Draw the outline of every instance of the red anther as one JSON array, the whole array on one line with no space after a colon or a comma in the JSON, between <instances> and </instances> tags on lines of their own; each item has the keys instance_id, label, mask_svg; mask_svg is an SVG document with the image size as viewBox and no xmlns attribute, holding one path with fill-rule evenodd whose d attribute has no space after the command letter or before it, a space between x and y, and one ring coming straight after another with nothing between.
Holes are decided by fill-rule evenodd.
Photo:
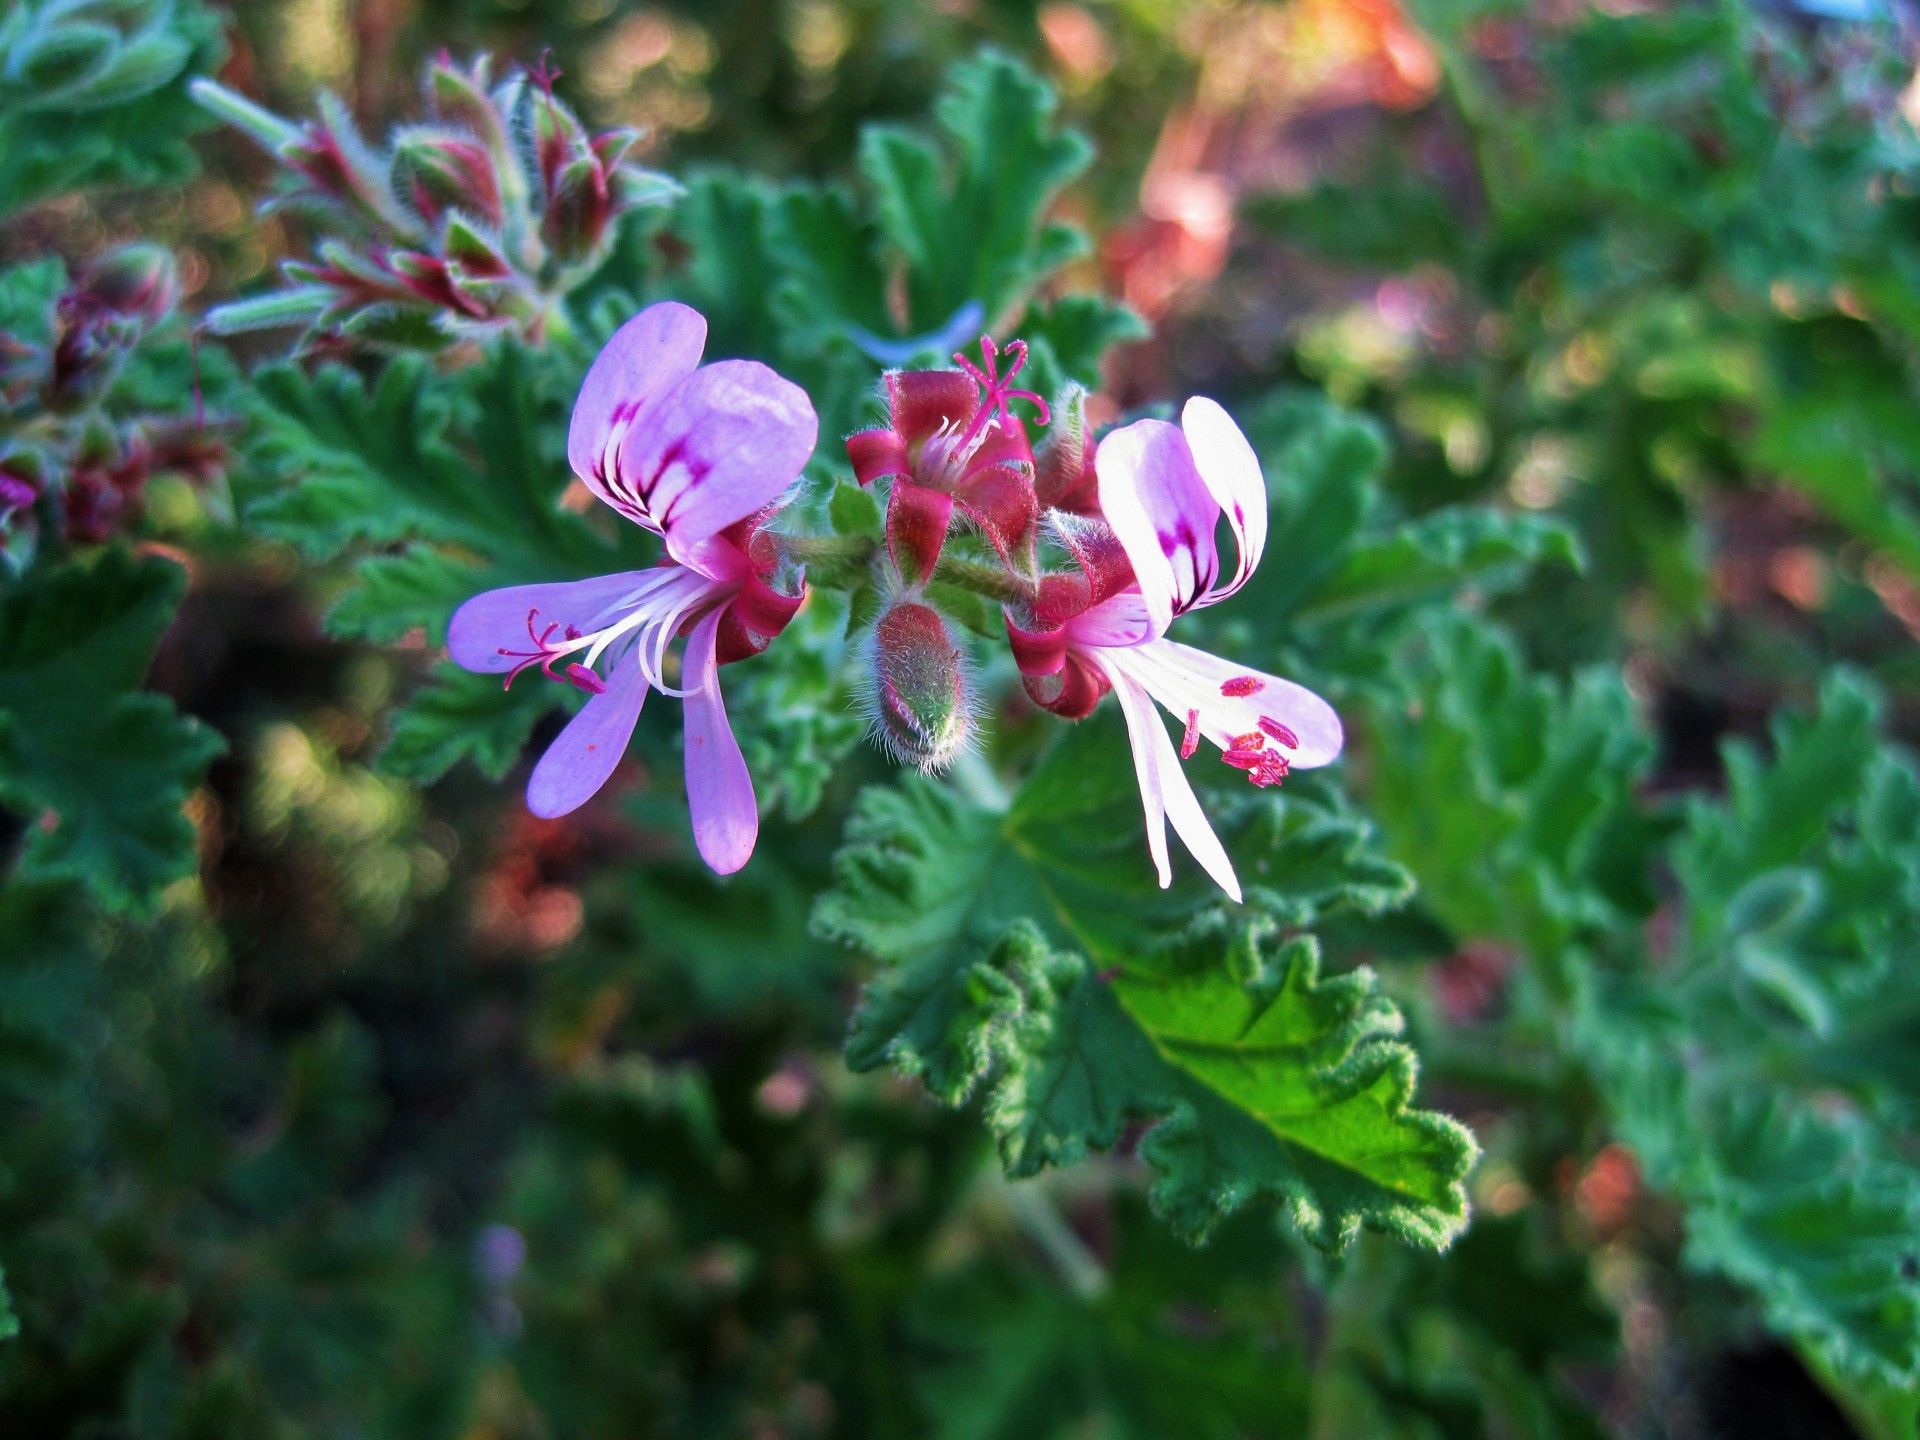
<instances>
[{"instance_id":1,"label":"red anther","mask_svg":"<svg viewBox=\"0 0 1920 1440\"><path fill-rule=\"evenodd\" d=\"M1264 750L1266 737L1258 730L1234 737L1229 747L1233 751L1249 751L1256 752Z\"/></svg>"},{"instance_id":2,"label":"red anther","mask_svg":"<svg viewBox=\"0 0 1920 1440\"><path fill-rule=\"evenodd\" d=\"M1026 343L1020 340L1010 341L1004 353L1013 360L1004 378L998 374L998 356L1002 353L990 336L983 336L979 342L985 366L984 371L957 351L952 358L983 390L980 406L960 442L963 447L974 439L983 427L996 417L1012 419L1008 403L1015 398L1024 399L1035 405L1039 411L1038 424L1050 424L1050 410L1045 400L1036 393L1012 387L1012 381L1026 362L1028 351Z\"/></svg>"},{"instance_id":3,"label":"red anther","mask_svg":"<svg viewBox=\"0 0 1920 1440\"><path fill-rule=\"evenodd\" d=\"M1199 712L1191 708L1187 713L1185 729L1179 751L1182 760L1191 758L1197 750L1199 739Z\"/></svg>"},{"instance_id":4,"label":"red anther","mask_svg":"<svg viewBox=\"0 0 1920 1440\"><path fill-rule=\"evenodd\" d=\"M1256 771L1268 767L1270 763L1267 753L1239 750L1227 750L1221 757L1223 762L1235 768L1247 771Z\"/></svg>"},{"instance_id":5,"label":"red anther","mask_svg":"<svg viewBox=\"0 0 1920 1440\"><path fill-rule=\"evenodd\" d=\"M578 688L588 693L596 695L604 693L607 689L606 682L594 671L579 663L570 663L564 673L567 679Z\"/></svg>"},{"instance_id":6,"label":"red anther","mask_svg":"<svg viewBox=\"0 0 1920 1440\"><path fill-rule=\"evenodd\" d=\"M1244 698L1257 693L1264 688L1264 681L1257 676L1245 675L1230 678L1220 684L1220 692L1223 696L1231 698Z\"/></svg>"},{"instance_id":7,"label":"red anther","mask_svg":"<svg viewBox=\"0 0 1920 1440\"><path fill-rule=\"evenodd\" d=\"M1290 728L1268 716L1260 716L1258 722L1261 730L1290 749L1299 749L1299 742L1297 736Z\"/></svg>"}]
</instances>

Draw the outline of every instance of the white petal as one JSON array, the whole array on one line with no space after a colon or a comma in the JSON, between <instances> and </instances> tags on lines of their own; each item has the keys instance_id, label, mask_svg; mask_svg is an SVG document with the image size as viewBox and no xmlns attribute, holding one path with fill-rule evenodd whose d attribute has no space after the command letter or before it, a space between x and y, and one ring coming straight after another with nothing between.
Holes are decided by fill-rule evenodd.
<instances>
[{"instance_id":1,"label":"white petal","mask_svg":"<svg viewBox=\"0 0 1920 1440\"><path fill-rule=\"evenodd\" d=\"M1170 819L1176 832L1201 866L1237 904L1243 897L1232 864L1193 792L1168 734L1148 692L1108 653L1096 651L1092 655L1109 679L1126 720L1146 816L1148 841L1162 888L1170 886L1172 877L1165 835L1165 822Z\"/></svg>"},{"instance_id":2,"label":"white petal","mask_svg":"<svg viewBox=\"0 0 1920 1440\"><path fill-rule=\"evenodd\" d=\"M1202 480L1182 430L1164 422L1144 419L1101 438L1097 451L1099 498L1104 516L1129 558L1156 635L1163 633L1174 617L1210 590L1218 576L1219 562L1214 536L1220 508Z\"/></svg>"},{"instance_id":3,"label":"white petal","mask_svg":"<svg viewBox=\"0 0 1920 1440\"><path fill-rule=\"evenodd\" d=\"M1188 710L1199 711L1201 734L1224 751L1234 737L1259 730L1263 717L1287 728L1299 742L1296 748L1279 747L1294 769L1316 768L1330 763L1340 755L1345 738L1339 716L1326 701L1302 685L1220 658L1197 648L1162 639L1128 652L1128 663L1155 696L1175 716L1183 719ZM1250 687L1252 694L1228 694L1222 688L1237 691Z\"/></svg>"},{"instance_id":4,"label":"white petal","mask_svg":"<svg viewBox=\"0 0 1920 1440\"><path fill-rule=\"evenodd\" d=\"M1228 583L1212 591L1198 603L1211 604L1234 593L1248 580L1261 559L1268 529L1268 500L1265 482L1257 457L1243 433L1220 405L1207 397L1192 397L1182 413L1182 429L1202 481L1223 512L1235 536L1238 553L1235 575Z\"/></svg>"}]
</instances>

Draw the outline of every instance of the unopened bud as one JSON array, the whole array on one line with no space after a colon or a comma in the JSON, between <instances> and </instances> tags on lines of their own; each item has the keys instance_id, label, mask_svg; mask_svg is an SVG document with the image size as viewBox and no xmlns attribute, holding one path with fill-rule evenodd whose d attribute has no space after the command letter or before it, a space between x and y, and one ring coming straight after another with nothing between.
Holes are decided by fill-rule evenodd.
<instances>
[{"instance_id":1,"label":"unopened bud","mask_svg":"<svg viewBox=\"0 0 1920 1440\"><path fill-rule=\"evenodd\" d=\"M30 453L22 452L0 459L0 525L4 525L15 512L30 509L45 486L39 458Z\"/></svg>"},{"instance_id":2,"label":"unopened bud","mask_svg":"<svg viewBox=\"0 0 1920 1440\"><path fill-rule=\"evenodd\" d=\"M394 182L397 189L429 224L437 224L448 211L460 211L498 227L504 220L501 189L494 157L486 145L474 138L446 132L418 129L405 132L394 147Z\"/></svg>"},{"instance_id":3,"label":"unopened bud","mask_svg":"<svg viewBox=\"0 0 1920 1440\"><path fill-rule=\"evenodd\" d=\"M132 243L105 253L87 269L75 294L81 303L149 325L159 322L172 312L179 295L178 271L172 253L163 246L147 243Z\"/></svg>"},{"instance_id":4,"label":"unopened bud","mask_svg":"<svg viewBox=\"0 0 1920 1440\"><path fill-rule=\"evenodd\" d=\"M1040 507L1087 516L1100 515L1095 464L1095 444L1086 416L1087 390L1076 384L1070 384L1053 405L1053 423L1049 426L1047 438L1036 457L1035 491Z\"/></svg>"},{"instance_id":5,"label":"unopened bud","mask_svg":"<svg viewBox=\"0 0 1920 1440\"><path fill-rule=\"evenodd\" d=\"M896 759L929 774L947 767L969 743L973 732L973 703L965 659L943 617L928 605L911 599L894 603L878 620L871 640L874 686L871 704L872 734Z\"/></svg>"},{"instance_id":6,"label":"unopened bud","mask_svg":"<svg viewBox=\"0 0 1920 1440\"><path fill-rule=\"evenodd\" d=\"M565 165L555 178L541 220L541 237L557 260L564 264L574 264L592 254L601 242L613 213L613 200L607 173L589 151Z\"/></svg>"},{"instance_id":7,"label":"unopened bud","mask_svg":"<svg viewBox=\"0 0 1920 1440\"><path fill-rule=\"evenodd\" d=\"M504 163L510 152L503 120L490 93L490 59L484 55L476 58L469 67L462 67L444 50L429 66L426 79L426 90L430 108L437 119L470 132Z\"/></svg>"}]
</instances>

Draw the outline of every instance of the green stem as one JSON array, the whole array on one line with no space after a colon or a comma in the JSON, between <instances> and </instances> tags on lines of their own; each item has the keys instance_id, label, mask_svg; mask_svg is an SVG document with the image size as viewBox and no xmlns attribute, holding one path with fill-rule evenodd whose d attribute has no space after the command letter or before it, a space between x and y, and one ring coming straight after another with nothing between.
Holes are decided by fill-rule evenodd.
<instances>
[{"instance_id":1,"label":"green stem","mask_svg":"<svg viewBox=\"0 0 1920 1440\"><path fill-rule=\"evenodd\" d=\"M804 536L783 534L778 537L779 546L789 558L799 563L835 568L869 564L879 549L874 541L861 536Z\"/></svg>"},{"instance_id":2,"label":"green stem","mask_svg":"<svg viewBox=\"0 0 1920 1440\"><path fill-rule=\"evenodd\" d=\"M1031 583L1003 569L942 554L931 578L936 582L950 584L1005 603L1031 600L1035 589Z\"/></svg>"},{"instance_id":3,"label":"green stem","mask_svg":"<svg viewBox=\"0 0 1920 1440\"><path fill-rule=\"evenodd\" d=\"M833 588L854 588L858 574L881 558L880 543L866 537L830 535L816 536L784 535L779 538L780 547L791 560L811 567L816 583ZM934 582L952 585L1007 604L1032 599L1034 584L998 567L943 553L931 577Z\"/></svg>"}]
</instances>

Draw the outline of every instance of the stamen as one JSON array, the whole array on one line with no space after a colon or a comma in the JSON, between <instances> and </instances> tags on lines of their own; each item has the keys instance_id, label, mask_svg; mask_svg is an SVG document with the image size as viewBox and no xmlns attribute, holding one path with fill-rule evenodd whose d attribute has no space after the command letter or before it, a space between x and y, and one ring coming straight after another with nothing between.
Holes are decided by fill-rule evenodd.
<instances>
[{"instance_id":1,"label":"stamen","mask_svg":"<svg viewBox=\"0 0 1920 1440\"><path fill-rule=\"evenodd\" d=\"M1014 388L1012 382L1026 362L1028 354L1026 342L1017 339L1009 343L1004 352L1012 362L1004 378L998 374L998 356L1002 353L990 336L982 336L979 343L985 367L984 371L957 351L952 358L983 390L980 406L959 444L962 449L995 417L1012 420L1009 404L1012 399L1026 399L1038 409L1038 424L1050 424L1050 409L1046 401L1035 392Z\"/></svg>"},{"instance_id":2,"label":"stamen","mask_svg":"<svg viewBox=\"0 0 1920 1440\"><path fill-rule=\"evenodd\" d=\"M553 52L550 47L543 50L536 64L528 70L528 74L549 102L553 101L553 87L563 73L553 62Z\"/></svg>"},{"instance_id":3,"label":"stamen","mask_svg":"<svg viewBox=\"0 0 1920 1440\"><path fill-rule=\"evenodd\" d=\"M1290 749L1299 749L1299 742L1296 734L1288 727L1271 717L1261 716L1258 721L1261 730Z\"/></svg>"},{"instance_id":4,"label":"stamen","mask_svg":"<svg viewBox=\"0 0 1920 1440\"><path fill-rule=\"evenodd\" d=\"M564 672L567 679L578 688L588 693L596 695L605 693L607 687L606 683L597 673L583 665L576 663L571 663Z\"/></svg>"},{"instance_id":5,"label":"stamen","mask_svg":"<svg viewBox=\"0 0 1920 1440\"><path fill-rule=\"evenodd\" d=\"M1196 751L1199 743L1199 712L1191 708L1187 713L1185 729L1179 751L1181 759L1190 759Z\"/></svg>"},{"instance_id":6,"label":"stamen","mask_svg":"<svg viewBox=\"0 0 1920 1440\"><path fill-rule=\"evenodd\" d=\"M1264 688L1264 681L1255 675L1244 675L1230 678L1220 684L1220 692L1223 696L1231 698L1244 698L1257 693Z\"/></svg>"},{"instance_id":7,"label":"stamen","mask_svg":"<svg viewBox=\"0 0 1920 1440\"><path fill-rule=\"evenodd\" d=\"M554 644L552 636L563 627L559 622L550 623L543 630L535 631L537 609L530 609L527 616L527 630L534 648L530 651L514 651L500 646L496 653L519 661L506 676L502 689L510 689L515 679L529 667L537 665L548 679L560 680L551 667L557 660L580 647L575 643L582 639L579 631L570 624L565 626L564 643Z\"/></svg>"},{"instance_id":8,"label":"stamen","mask_svg":"<svg viewBox=\"0 0 1920 1440\"><path fill-rule=\"evenodd\" d=\"M1249 781L1257 787L1264 788L1281 783L1290 771L1290 762L1277 751L1266 748L1266 736L1258 731L1234 737L1230 748L1221 756L1224 762L1247 773Z\"/></svg>"}]
</instances>

